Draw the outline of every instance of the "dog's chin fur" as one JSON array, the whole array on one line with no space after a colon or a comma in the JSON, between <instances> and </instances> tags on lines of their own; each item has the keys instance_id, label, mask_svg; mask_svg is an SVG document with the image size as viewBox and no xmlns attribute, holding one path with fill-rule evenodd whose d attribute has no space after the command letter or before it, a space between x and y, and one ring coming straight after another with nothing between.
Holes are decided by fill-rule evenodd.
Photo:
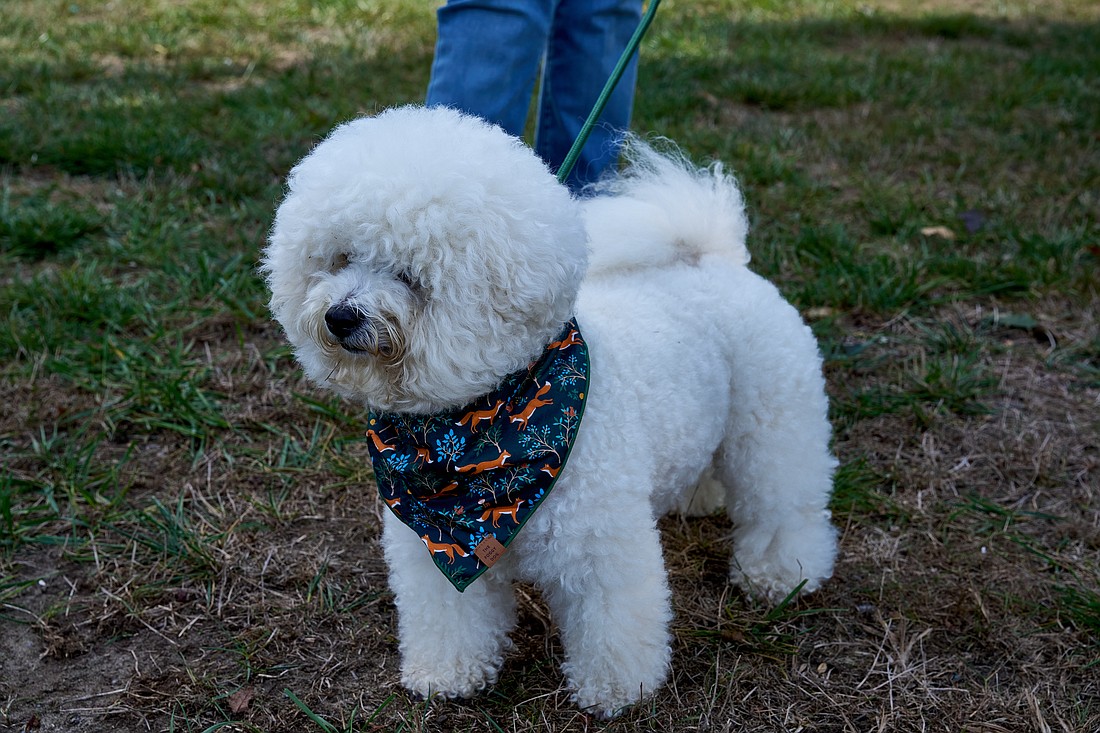
<instances>
[{"instance_id":1,"label":"dog's chin fur","mask_svg":"<svg viewBox=\"0 0 1100 733\"><path fill-rule=\"evenodd\" d=\"M706 513L724 506L734 524L730 579L751 595L778 602L800 584L810 592L831 575L837 543L827 510L834 468L820 356L813 335L776 288L747 269L746 224L740 190L718 165L704 171L635 142L630 168L582 201L574 200L530 150L497 128L450 110L404 107L339 127L292 170L263 261L275 317L281 323L305 372L315 382L375 411L429 413L466 405L536 358L569 318L576 315L593 359L585 414L569 459L549 495L496 565L461 595L439 573L419 537L386 511L383 542L398 611L402 682L417 694L462 698L495 682L516 616L510 585L517 578L538 584L559 625L565 652L563 670L578 705L606 718L659 688L668 674L671 607L655 518L667 512ZM325 322L334 308L358 315L353 330Z\"/></svg>"}]
</instances>

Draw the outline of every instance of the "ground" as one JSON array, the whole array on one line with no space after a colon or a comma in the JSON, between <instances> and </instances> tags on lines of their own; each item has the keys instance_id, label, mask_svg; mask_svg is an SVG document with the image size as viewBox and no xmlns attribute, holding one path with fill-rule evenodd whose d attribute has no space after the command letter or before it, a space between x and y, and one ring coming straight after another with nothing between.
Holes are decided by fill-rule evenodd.
<instances>
[{"instance_id":1,"label":"ground","mask_svg":"<svg viewBox=\"0 0 1100 733\"><path fill-rule=\"evenodd\" d=\"M740 178L751 210L753 267L776 282L814 328L824 351L839 468L833 509L842 544L835 576L818 593L772 608L752 603L726 583L730 526L722 516L662 520L662 540L674 591L673 674L664 690L606 725L573 708L561 683L558 634L536 589L522 586L516 645L496 686L471 702L414 701L398 685L394 608L378 546L380 514L363 437L363 415L305 383L267 310L256 264L288 167L336 122L422 96L435 32L431 7L409 0L308 3L295 0L118 0L104 4L13 0L0 30L0 474L0 731L447 731L558 730L761 731L1100 731L1100 194L1100 8L1088 1L665 2L644 45L634 128L674 138L695 160L722 159Z\"/></svg>"}]
</instances>

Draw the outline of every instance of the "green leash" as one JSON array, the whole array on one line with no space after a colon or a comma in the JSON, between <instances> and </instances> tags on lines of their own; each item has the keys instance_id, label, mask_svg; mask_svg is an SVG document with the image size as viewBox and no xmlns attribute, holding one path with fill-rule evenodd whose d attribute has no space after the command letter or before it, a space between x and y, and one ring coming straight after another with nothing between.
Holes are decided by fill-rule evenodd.
<instances>
[{"instance_id":1,"label":"green leash","mask_svg":"<svg viewBox=\"0 0 1100 733\"><path fill-rule=\"evenodd\" d=\"M573 168L592 130L603 111L609 98L624 72L627 65L634 54L654 17L660 0L651 0L646 12L611 74L587 119L557 173L557 180L563 184Z\"/></svg>"}]
</instances>

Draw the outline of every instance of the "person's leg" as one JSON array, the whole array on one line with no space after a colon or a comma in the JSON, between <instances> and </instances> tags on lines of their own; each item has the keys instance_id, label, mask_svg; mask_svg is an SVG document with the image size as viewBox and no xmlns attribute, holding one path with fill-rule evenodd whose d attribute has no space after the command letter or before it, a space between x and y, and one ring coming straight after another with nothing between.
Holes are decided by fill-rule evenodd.
<instances>
[{"instance_id":1,"label":"person's leg","mask_svg":"<svg viewBox=\"0 0 1100 733\"><path fill-rule=\"evenodd\" d=\"M449 106L498 124L512 135L523 136L532 93L549 36L553 0L451 0L438 10L438 35L426 102L428 106Z\"/></svg>"},{"instance_id":2,"label":"person's leg","mask_svg":"<svg viewBox=\"0 0 1100 733\"><path fill-rule=\"evenodd\" d=\"M535 150L555 171L561 165L640 21L642 0L560 0L556 9L547 52L540 95ZM618 161L618 139L629 126L636 80L637 57L628 66L567 180L571 189L575 190L596 179Z\"/></svg>"}]
</instances>

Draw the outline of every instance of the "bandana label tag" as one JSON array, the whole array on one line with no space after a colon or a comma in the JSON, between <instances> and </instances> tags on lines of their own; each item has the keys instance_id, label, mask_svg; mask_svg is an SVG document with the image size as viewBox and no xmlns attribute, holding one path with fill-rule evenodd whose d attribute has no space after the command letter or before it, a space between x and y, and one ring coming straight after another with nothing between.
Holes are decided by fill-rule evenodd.
<instances>
[{"instance_id":1,"label":"bandana label tag","mask_svg":"<svg viewBox=\"0 0 1100 733\"><path fill-rule=\"evenodd\" d=\"M492 567L503 555L506 549L496 538L491 535L486 537L478 544L474 550L475 556L487 567Z\"/></svg>"}]
</instances>

